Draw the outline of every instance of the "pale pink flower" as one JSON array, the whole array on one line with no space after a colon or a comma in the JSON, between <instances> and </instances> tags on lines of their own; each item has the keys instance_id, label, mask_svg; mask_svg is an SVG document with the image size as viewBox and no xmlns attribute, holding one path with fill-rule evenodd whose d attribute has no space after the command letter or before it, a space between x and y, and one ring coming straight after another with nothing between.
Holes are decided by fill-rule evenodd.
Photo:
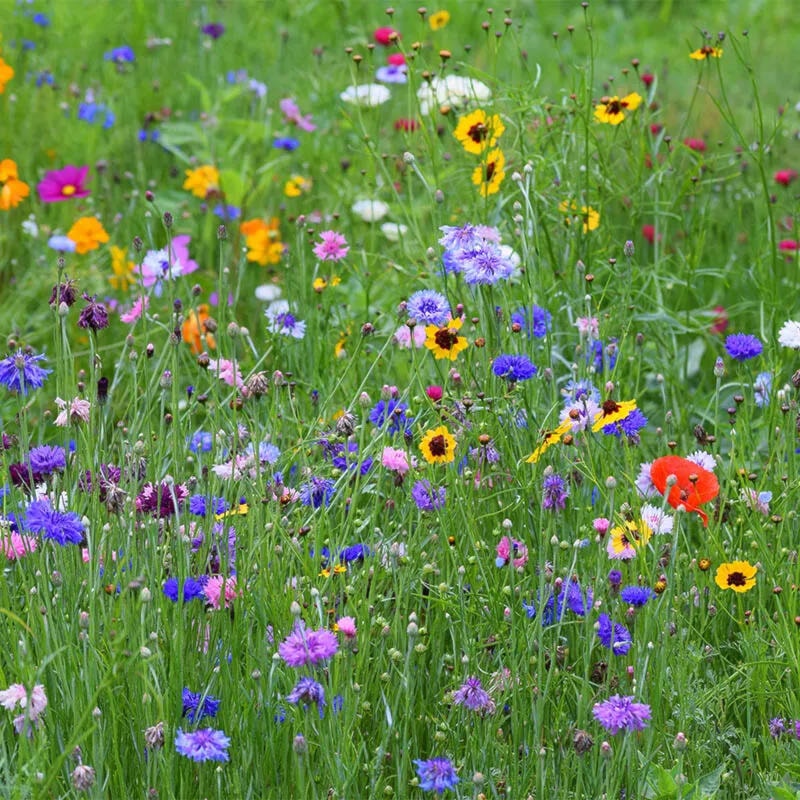
<instances>
[{"instance_id":1,"label":"pale pink flower","mask_svg":"<svg viewBox=\"0 0 800 800\"><path fill-rule=\"evenodd\" d=\"M605 536L609 529L611 524L607 518L600 517L593 520L593 525L594 529L601 537Z\"/></svg>"},{"instance_id":2,"label":"pale pink flower","mask_svg":"<svg viewBox=\"0 0 800 800\"><path fill-rule=\"evenodd\" d=\"M337 622L338 630L348 639L352 639L356 637L357 631L356 622L354 618L350 616L346 616L340 618Z\"/></svg>"},{"instance_id":3,"label":"pale pink flower","mask_svg":"<svg viewBox=\"0 0 800 800\"><path fill-rule=\"evenodd\" d=\"M21 684L12 684L9 688L0 692L0 704L7 710L14 710L19 703L24 707L27 702L27 689Z\"/></svg>"},{"instance_id":4,"label":"pale pink flower","mask_svg":"<svg viewBox=\"0 0 800 800\"><path fill-rule=\"evenodd\" d=\"M66 427L70 424L87 423L89 422L91 403L84 399L77 397L69 402L57 397L54 401L60 410L53 424L59 427Z\"/></svg>"},{"instance_id":5,"label":"pale pink flower","mask_svg":"<svg viewBox=\"0 0 800 800\"><path fill-rule=\"evenodd\" d=\"M401 475L405 475L409 471L409 466L407 453L403 450L393 448L388 446L383 448L381 459L382 466Z\"/></svg>"},{"instance_id":6,"label":"pale pink flower","mask_svg":"<svg viewBox=\"0 0 800 800\"><path fill-rule=\"evenodd\" d=\"M132 308L128 311L120 314L120 319L123 323L130 324L136 322L142 315L149 305L149 296L139 296L135 301Z\"/></svg>"},{"instance_id":7,"label":"pale pink flower","mask_svg":"<svg viewBox=\"0 0 800 800\"><path fill-rule=\"evenodd\" d=\"M213 374L217 374L220 380L233 387L242 388L244 384L241 372L238 366L233 362L227 359L221 359L217 360L209 359L208 370Z\"/></svg>"},{"instance_id":8,"label":"pale pink flower","mask_svg":"<svg viewBox=\"0 0 800 800\"><path fill-rule=\"evenodd\" d=\"M507 536L503 536L496 547L497 558L495 563L499 567L507 565L514 555L513 566L516 568L524 567L528 560L528 554L527 547L519 541L513 540Z\"/></svg>"},{"instance_id":9,"label":"pale pink flower","mask_svg":"<svg viewBox=\"0 0 800 800\"><path fill-rule=\"evenodd\" d=\"M413 332L407 325L402 325L393 333L393 338L396 344L401 348L409 350L412 346L417 349L423 347L426 339L425 325L418 325L413 328Z\"/></svg>"},{"instance_id":10,"label":"pale pink flower","mask_svg":"<svg viewBox=\"0 0 800 800\"><path fill-rule=\"evenodd\" d=\"M223 587L224 589L224 603L227 609L237 596L241 596L241 591L237 592L237 586L236 575L226 579L221 575L215 575L208 579L203 590L209 604L215 609L220 609L223 597Z\"/></svg>"},{"instance_id":11,"label":"pale pink flower","mask_svg":"<svg viewBox=\"0 0 800 800\"><path fill-rule=\"evenodd\" d=\"M328 230L320 233L321 242L317 243L313 249L315 256L321 260L339 261L345 257L349 251L346 239L343 235L332 230Z\"/></svg>"},{"instance_id":12,"label":"pale pink flower","mask_svg":"<svg viewBox=\"0 0 800 800\"><path fill-rule=\"evenodd\" d=\"M299 128L307 132L312 132L316 130L316 126L311 120L311 115L302 115L299 108L293 98L284 98L279 102L279 107L286 121L295 124Z\"/></svg>"},{"instance_id":13,"label":"pale pink flower","mask_svg":"<svg viewBox=\"0 0 800 800\"><path fill-rule=\"evenodd\" d=\"M246 471L252 464L252 457L245 454L240 454L230 461L217 465L212 466L211 468L215 475L222 479L230 479L239 480L245 475Z\"/></svg>"},{"instance_id":14,"label":"pale pink flower","mask_svg":"<svg viewBox=\"0 0 800 800\"><path fill-rule=\"evenodd\" d=\"M578 329L581 336L587 336L591 338L599 338L599 320L595 317L579 317L576 322L575 325Z\"/></svg>"},{"instance_id":15,"label":"pale pink flower","mask_svg":"<svg viewBox=\"0 0 800 800\"><path fill-rule=\"evenodd\" d=\"M8 535L0 539L0 547L8 560L12 561L34 552L37 548L38 542L35 537L24 536L16 532L13 532Z\"/></svg>"}]
</instances>

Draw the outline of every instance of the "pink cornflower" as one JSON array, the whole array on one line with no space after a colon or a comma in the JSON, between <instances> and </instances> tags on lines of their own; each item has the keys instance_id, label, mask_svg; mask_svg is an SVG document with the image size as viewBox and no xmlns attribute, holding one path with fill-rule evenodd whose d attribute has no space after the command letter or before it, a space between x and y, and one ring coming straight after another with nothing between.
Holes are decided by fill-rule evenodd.
<instances>
[{"instance_id":1,"label":"pink cornflower","mask_svg":"<svg viewBox=\"0 0 800 800\"><path fill-rule=\"evenodd\" d=\"M24 731L32 736L31 724L37 727L40 723L40 717L46 709L48 702L43 685L39 684L35 685L29 694L24 685L20 684L12 684L8 689L0 692L0 705L10 711L16 710L17 706L24 712L16 717L13 722L16 733L20 734Z\"/></svg>"},{"instance_id":2,"label":"pink cornflower","mask_svg":"<svg viewBox=\"0 0 800 800\"><path fill-rule=\"evenodd\" d=\"M702 139L689 137L684 140L684 145L690 149L696 152L705 152L707 148L706 142Z\"/></svg>"},{"instance_id":3,"label":"pink cornflower","mask_svg":"<svg viewBox=\"0 0 800 800\"><path fill-rule=\"evenodd\" d=\"M59 170L48 171L43 180L36 186L41 202L49 203L89 197L90 192L84 185L89 168L88 166L79 167L72 165L68 165Z\"/></svg>"},{"instance_id":4,"label":"pink cornflower","mask_svg":"<svg viewBox=\"0 0 800 800\"><path fill-rule=\"evenodd\" d=\"M400 33L390 26L383 26L385 27L380 27L375 30L373 35L376 43L383 46L388 46L393 40L393 38L400 39Z\"/></svg>"},{"instance_id":5,"label":"pink cornflower","mask_svg":"<svg viewBox=\"0 0 800 800\"><path fill-rule=\"evenodd\" d=\"M528 554L527 547L519 541L513 540L507 536L503 536L499 542L496 549L497 556L496 561L496 566L501 567L506 566L511 561L513 553L513 566L516 568L524 567L528 560Z\"/></svg>"},{"instance_id":6,"label":"pink cornflower","mask_svg":"<svg viewBox=\"0 0 800 800\"><path fill-rule=\"evenodd\" d=\"M280 101L279 106L282 113L286 121L294 124L299 128L307 132L312 132L316 129L316 125L311 122L311 115L302 115L299 108L293 98L285 98Z\"/></svg>"},{"instance_id":7,"label":"pink cornflower","mask_svg":"<svg viewBox=\"0 0 800 800\"><path fill-rule=\"evenodd\" d=\"M713 334L722 334L729 327L729 319L725 307L718 305L713 308L713 310L715 315L709 330Z\"/></svg>"},{"instance_id":8,"label":"pink cornflower","mask_svg":"<svg viewBox=\"0 0 800 800\"><path fill-rule=\"evenodd\" d=\"M382 450L381 465L391 471L397 472L401 476L405 475L409 469L409 465L407 453L403 450L387 446Z\"/></svg>"},{"instance_id":9,"label":"pink cornflower","mask_svg":"<svg viewBox=\"0 0 800 800\"><path fill-rule=\"evenodd\" d=\"M426 388L426 394L432 402L437 402L441 401L443 394L443 390L441 386L435 385L431 385Z\"/></svg>"},{"instance_id":10,"label":"pink cornflower","mask_svg":"<svg viewBox=\"0 0 800 800\"><path fill-rule=\"evenodd\" d=\"M313 249L315 256L321 260L339 261L345 257L349 251L346 239L343 235L331 230L327 230L320 233L321 242L317 243Z\"/></svg>"},{"instance_id":11,"label":"pink cornflower","mask_svg":"<svg viewBox=\"0 0 800 800\"><path fill-rule=\"evenodd\" d=\"M599 320L595 317L579 317L576 322L575 325L578 329L581 336L588 336L592 338L599 338Z\"/></svg>"},{"instance_id":12,"label":"pink cornflower","mask_svg":"<svg viewBox=\"0 0 800 800\"><path fill-rule=\"evenodd\" d=\"M593 520L593 526L595 531L597 532L599 536L604 537L608 531L611 525L610 521L606 518L601 517Z\"/></svg>"},{"instance_id":13,"label":"pink cornflower","mask_svg":"<svg viewBox=\"0 0 800 800\"><path fill-rule=\"evenodd\" d=\"M775 172L774 179L777 183L783 186L789 186L798 176L798 172L792 169L786 170L779 170Z\"/></svg>"},{"instance_id":14,"label":"pink cornflower","mask_svg":"<svg viewBox=\"0 0 800 800\"><path fill-rule=\"evenodd\" d=\"M336 624L339 631L348 639L352 639L356 637L357 631L356 622L354 618L350 616L346 616L338 619Z\"/></svg>"},{"instance_id":15,"label":"pink cornflower","mask_svg":"<svg viewBox=\"0 0 800 800\"><path fill-rule=\"evenodd\" d=\"M244 384L241 372L238 366L233 362L227 359L220 359L218 360L210 359L208 365L209 373L218 375L219 379L231 387L242 388Z\"/></svg>"},{"instance_id":16,"label":"pink cornflower","mask_svg":"<svg viewBox=\"0 0 800 800\"><path fill-rule=\"evenodd\" d=\"M782 251L792 252L797 251L800 246L797 240L790 239L781 240L778 245L778 249Z\"/></svg>"},{"instance_id":17,"label":"pink cornflower","mask_svg":"<svg viewBox=\"0 0 800 800\"><path fill-rule=\"evenodd\" d=\"M129 311L120 314L120 319L123 323L130 324L136 322L142 315L149 305L149 296L141 296L138 297Z\"/></svg>"},{"instance_id":18,"label":"pink cornflower","mask_svg":"<svg viewBox=\"0 0 800 800\"><path fill-rule=\"evenodd\" d=\"M23 536L16 532L13 532L8 535L0 539L0 547L9 561L12 561L34 552L37 548L38 542L35 537Z\"/></svg>"},{"instance_id":19,"label":"pink cornflower","mask_svg":"<svg viewBox=\"0 0 800 800\"><path fill-rule=\"evenodd\" d=\"M72 401L68 402L60 398L56 398L55 401L60 410L54 422L57 427L66 427L70 424L88 423L90 418L90 413L91 403L83 398L75 397Z\"/></svg>"},{"instance_id":20,"label":"pink cornflower","mask_svg":"<svg viewBox=\"0 0 800 800\"><path fill-rule=\"evenodd\" d=\"M224 588L224 607L229 608L231 604L237 596L241 596L241 591L237 591L237 580L235 575L226 579L223 575L214 575L208 579L203 589L207 602L215 609L219 609L222 604Z\"/></svg>"},{"instance_id":21,"label":"pink cornflower","mask_svg":"<svg viewBox=\"0 0 800 800\"><path fill-rule=\"evenodd\" d=\"M278 650L280 656L289 667L301 667L309 664L315 665L334 656L338 650L338 641L335 635L330 631L325 629L315 630L307 630L303 622L298 622L290 635L279 645Z\"/></svg>"}]
</instances>

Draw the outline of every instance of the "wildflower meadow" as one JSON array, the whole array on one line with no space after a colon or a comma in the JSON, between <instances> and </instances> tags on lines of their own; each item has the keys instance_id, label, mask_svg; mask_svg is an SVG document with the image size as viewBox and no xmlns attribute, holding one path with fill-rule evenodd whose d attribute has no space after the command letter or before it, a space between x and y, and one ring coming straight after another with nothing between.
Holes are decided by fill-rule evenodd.
<instances>
[{"instance_id":1,"label":"wildflower meadow","mask_svg":"<svg viewBox=\"0 0 800 800\"><path fill-rule=\"evenodd\" d=\"M0 798L468 798L629 800L800 799L800 303L800 84L796 64L796 9L792 0L516 2L503 9L476 2L341 2L6 0L0 4L0 628Z\"/></svg>"}]
</instances>

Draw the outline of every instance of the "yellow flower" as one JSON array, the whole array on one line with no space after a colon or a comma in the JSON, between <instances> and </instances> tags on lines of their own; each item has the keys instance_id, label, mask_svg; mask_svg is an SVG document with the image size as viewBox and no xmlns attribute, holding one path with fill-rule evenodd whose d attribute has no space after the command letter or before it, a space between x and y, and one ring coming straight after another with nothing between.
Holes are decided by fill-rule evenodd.
<instances>
[{"instance_id":1,"label":"yellow flower","mask_svg":"<svg viewBox=\"0 0 800 800\"><path fill-rule=\"evenodd\" d=\"M278 218L272 218L268 223L261 219L256 218L245 222L240 225L240 231L245 235L245 243L248 249L247 260L264 266L279 263L284 250L284 246L280 237L279 222Z\"/></svg>"},{"instance_id":2,"label":"yellow flower","mask_svg":"<svg viewBox=\"0 0 800 800\"><path fill-rule=\"evenodd\" d=\"M429 18L429 23L431 30L436 31L441 29L449 23L451 16L449 12L445 10L441 10L433 13Z\"/></svg>"},{"instance_id":3,"label":"yellow flower","mask_svg":"<svg viewBox=\"0 0 800 800\"><path fill-rule=\"evenodd\" d=\"M433 352L437 360L444 359L455 360L460 352L469 346L465 337L457 335L463 323L461 318L449 320L445 326L428 325L425 329L426 337L425 346Z\"/></svg>"},{"instance_id":4,"label":"yellow flower","mask_svg":"<svg viewBox=\"0 0 800 800\"><path fill-rule=\"evenodd\" d=\"M610 399L603 403L600 411L596 414L592 429L593 432L598 432L604 427L623 420L637 408L635 399L618 403Z\"/></svg>"},{"instance_id":5,"label":"yellow flower","mask_svg":"<svg viewBox=\"0 0 800 800\"><path fill-rule=\"evenodd\" d=\"M284 187L284 194L288 197L292 198L300 196L304 193L310 191L312 184L312 180L299 175L293 175L286 183Z\"/></svg>"},{"instance_id":6,"label":"yellow flower","mask_svg":"<svg viewBox=\"0 0 800 800\"><path fill-rule=\"evenodd\" d=\"M568 416L557 428L546 433L542 442L526 460L526 463L537 463L540 458L544 453L551 446L561 440L562 436L570 431L572 426L572 421Z\"/></svg>"},{"instance_id":7,"label":"yellow flower","mask_svg":"<svg viewBox=\"0 0 800 800\"><path fill-rule=\"evenodd\" d=\"M67 237L75 242L77 254L83 254L99 248L100 244L109 241L109 236L99 219L93 216L91 217L82 217L76 221L67 233Z\"/></svg>"},{"instance_id":8,"label":"yellow flower","mask_svg":"<svg viewBox=\"0 0 800 800\"><path fill-rule=\"evenodd\" d=\"M5 159L0 162L0 210L6 211L17 206L25 197L29 196L30 192L29 185L18 179L17 165L12 159Z\"/></svg>"},{"instance_id":9,"label":"yellow flower","mask_svg":"<svg viewBox=\"0 0 800 800\"><path fill-rule=\"evenodd\" d=\"M640 520L638 524L632 520L626 520L622 526L616 526L611 530L607 550L609 557L617 559L629 559L635 557L636 551L646 546L652 534L652 530L644 520Z\"/></svg>"},{"instance_id":10,"label":"yellow flower","mask_svg":"<svg viewBox=\"0 0 800 800\"><path fill-rule=\"evenodd\" d=\"M504 133L505 127L498 115L488 116L485 111L479 109L471 113L461 117L454 131L454 135L462 145L467 152L478 155L482 154L486 150L495 146L498 138Z\"/></svg>"},{"instance_id":11,"label":"yellow flower","mask_svg":"<svg viewBox=\"0 0 800 800\"><path fill-rule=\"evenodd\" d=\"M690 53L690 58L696 60L705 60L709 58L720 58L723 52L722 48L715 47L708 45L706 45Z\"/></svg>"},{"instance_id":12,"label":"yellow flower","mask_svg":"<svg viewBox=\"0 0 800 800\"><path fill-rule=\"evenodd\" d=\"M559 205L559 211L567 215L565 219L565 225L570 226L573 217L580 217L583 222L583 234L595 230L599 227L600 221L600 215L595 209L589 206L581 206L579 211L575 202L564 200Z\"/></svg>"},{"instance_id":13,"label":"yellow flower","mask_svg":"<svg viewBox=\"0 0 800 800\"><path fill-rule=\"evenodd\" d=\"M321 570L319 574L320 577L328 578L332 574L337 575L347 573L347 566L342 564L338 564L333 567L332 571L330 568L326 567Z\"/></svg>"},{"instance_id":14,"label":"yellow flower","mask_svg":"<svg viewBox=\"0 0 800 800\"><path fill-rule=\"evenodd\" d=\"M625 111L634 111L642 103L642 98L639 94L634 92L629 94L621 99L617 96L603 98L601 102L595 109L594 117L597 121L617 126L625 119Z\"/></svg>"},{"instance_id":15,"label":"yellow flower","mask_svg":"<svg viewBox=\"0 0 800 800\"><path fill-rule=\"evenodd\" d=\"M110 250L112 261L112 269L115 274L108 279L112 287L123 292L127 291L131 285L135 284L135 279L133 271L135 264L127 259L127 249L115 246L111 246Z\"/></svg>"},{"instance_id":16,"label":"yellow flower","mask_svg":"<svg viewBox=\"0 0 800 800\"><path fill-rule=\"evenodd\" d=\"M440 426L427 432L420 443L419 448L426 462L430 464L446 463L450 463L454 461L454 452L456 448L456 441L445 426Z\"/></svg>"},{"instance_id":17,"label":"yellow flower","mask_svg":"<svg viewBox=\"0 0 800 800\"><path fill-rule=\"evenodd\" d=\"M192 170L186 170L185 173L187 177L183 184L183 188L192 192L193 195L204 200L210 192L219 192L219 173L216 167L212 165L204 165Z\"/></svg>"},{"instance_id":18,"label":"yellow flower","mask_svg":"<svg viewBox=\"0 0 800 800\"><path fill-rule=\"evenodd\" d=\"M14 69L4 61L2 57L0 57L0 93L4 93L5 86L13 77L15 73Z\"/></svg>"},{"instance_id":19,"label":"yellow flower","mask_svg":"<svg viewBox=\"0 0 800 800\"><path fill-rule=\"evenodd\" d=\"M746 561L736 561L720 564L716 572L715 581L719 588L724 589L731 589L737 593L744 593L755 587L756 581L757 567L752 565Z\"/></svg>"},{"instance_id":20,"label":"yellow flower","mask_svg":"<svg viewBox=\"0 0 800 800\"><path fill-rule=\"evenodd\" d=\"M247 515L249 511L249 506L245 503L241 503L237 506L222 513L215 514L215 520L218 521L230 516L243 515Z\"/></svg>"},{"instance_id":21,"label":"yellow flower","mask_svg":"<svg viewBox=\"0 0 800 800\"><path fill-rule=\"evenodd\" d=\"M503 152L498 148L489 152L484 163L476 167L472 175L472 181L479 189L481 196L485 197L497 193L500 185L505 176L504 168L505 164L505 158Z\"/></svg>"},{"instance_id":22,"label":"yellow flower","mask_svg":"<svg viewBox=\"0 0 800 800\"><path fill-rule=\"evenodd\" d=\"M312 284L313 289L317 294L321 293L330 286L331 287L337 286L341 283L341 279L338 275L334 275L329 278L323 277L319 277L315 278Z\"/></svg>"}]
</instances>

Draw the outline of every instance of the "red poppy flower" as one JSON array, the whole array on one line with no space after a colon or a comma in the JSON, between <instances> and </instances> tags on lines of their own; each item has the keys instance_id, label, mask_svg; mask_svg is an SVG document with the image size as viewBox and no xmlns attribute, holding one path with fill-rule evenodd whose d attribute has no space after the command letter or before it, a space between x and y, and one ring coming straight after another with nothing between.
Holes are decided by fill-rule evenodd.
<instances>
[{"instance_id":1,"label":"red poppy flower","mask_svg":"<svg viewBox=\"0 0 800 800\"><path fill-rule=\"evenodd\" d=\"M704 527L708 525L708 516L698 506L716 498L719 493L719 483L714 473L685 458L670 455L659 458L652 463L650 471L651 481L663 496L667 488L667 480L670 475L675 476L676 482L671 488L666 501L675 509L682 505L688 512L695 512L702 518Z\"/></svg>"}]
</instances>

